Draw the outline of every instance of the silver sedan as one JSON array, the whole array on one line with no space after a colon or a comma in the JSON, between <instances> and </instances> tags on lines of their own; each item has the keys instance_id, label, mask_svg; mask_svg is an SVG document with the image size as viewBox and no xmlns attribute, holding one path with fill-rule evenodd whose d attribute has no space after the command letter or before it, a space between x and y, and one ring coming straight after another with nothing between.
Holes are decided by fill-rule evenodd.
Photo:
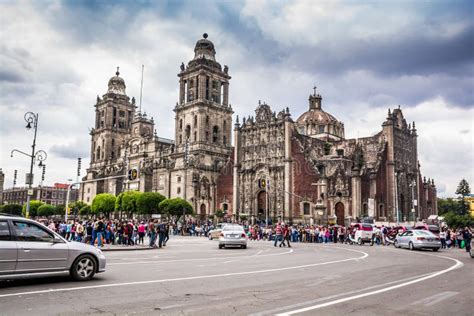
<instances>
[{"instance_id":1,"label":"silver sedan","mask_svg":"<svg viewBox=\"0 0 474 316\"><path fill-rule=\"evenodd\" d=\"M407 248L411 250L418 249L431 249L434 251L438 251L441 247L441 242L439 237L429 231L425 230L410 230L398 235L393 245L397 248Z\"/></svg>"},{"instance_id":2,"label":"silver sedan","mask_svg":"<svg viewBox=\"0 0 474 316\"><path fill-rule=\"evenodd\" d=\"M12 278L12 277L29 275L33 273L46 273L69 272L74 279L81 281L91 279L96 273L105 271L106 261L102 251L90 245L77 242L69 242L56 233L38 222L19 217L7 216L0 215L0 278Z\"/></svg>"},{"instance_id":3,"label":"silver sedan","mask_svg":"<svg viewBox=\"0 0 474 316\"><path fill-rule=\"evenodd\" d=\"M245 232L243 227L239 225L225 225L222 230L219 237L219 250L227 246L236 246L240 247L244 249L247 248L247 236Z\"/></svg>"}]
</instances>

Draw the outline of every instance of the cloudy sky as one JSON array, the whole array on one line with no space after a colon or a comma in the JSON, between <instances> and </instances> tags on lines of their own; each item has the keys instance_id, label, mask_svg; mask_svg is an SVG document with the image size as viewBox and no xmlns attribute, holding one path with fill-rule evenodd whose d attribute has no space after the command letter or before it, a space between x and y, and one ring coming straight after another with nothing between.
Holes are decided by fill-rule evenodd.
<instances>
[{"instance_id":1,"label":"cloudy sky","mask_svg":"<svg viewBox=\"0 0 474 316\"><path fill-rule=\"evenodd\" d=\"M294 120L307 109L307 99L315 84L323 97L323 108L345 123L346 137L369 136L379 131L388 109L400 105L408 122L416 121L419 137L419 157L423 174L434 179L440 196L452 196L460 179L464 177L474 186L474 157L473 140L474 118L473 72L474 68L474 33L473 4L469 1L162 1L4 1L0 2L0 166L6 174L6 187L12 187L14 168L19 172L18 185L22 184L29 165L28 158L17 154L10 159L10 151L15 148L26 151L30 149L33 133L25 129L23 114L28 111L39 112L38 148L48 151L46 185L76 177L76 157L84 157L83 166L89 163L89 130L94 121L95 96L105 94L108 81L118 65L127 85L127 95L139 98L141 65L145 65L143 97L143 107L148 114L154 117L159 136L173 138L173 107L178 98L178 74L180 64L192 59L194 44L206 31L216 47L218 61L229 66L231 77L230 100L236 113L240 116L252 114L259 100L265 101L277 110L289 106ZM40 172L38 168L35 182L39 182Z\"/></svg>"}]
</instances>

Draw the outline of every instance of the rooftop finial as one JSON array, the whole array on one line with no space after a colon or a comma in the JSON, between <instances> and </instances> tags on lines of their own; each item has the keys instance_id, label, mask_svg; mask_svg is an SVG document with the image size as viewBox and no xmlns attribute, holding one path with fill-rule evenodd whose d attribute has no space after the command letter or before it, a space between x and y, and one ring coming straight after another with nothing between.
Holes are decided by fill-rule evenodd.
<instances>
[{"instance_id":1,"label":"rooftop finial","mask_svg":"<svg viewBox=\"0 0 474 316\"><path fill-rule=\"evenodd\" d=\"M313 87L314 93L313 95L316 96L316 91L317 87L315 86Z\"/></svg>"},{"instance_id":2,"label":"rooftop finial","mask_svg":"<svg viewBox=\"0 0 474 316\"><path fill-rule=\"evenodd\" d=\"M116 76L119 76L120 75L119 70L119 66L117 66Z\"/></svg>"},{"instance_id":3,"label":"rooftop finial","mask_svg":"<svg viewBox=\"0 0 474 316\"><path fill-rule=\"evenodd\" d=\"M208 34L206 33L204 33L203 36L204 39L207 39L208 38Z\"/></svg>"}]
</instances>

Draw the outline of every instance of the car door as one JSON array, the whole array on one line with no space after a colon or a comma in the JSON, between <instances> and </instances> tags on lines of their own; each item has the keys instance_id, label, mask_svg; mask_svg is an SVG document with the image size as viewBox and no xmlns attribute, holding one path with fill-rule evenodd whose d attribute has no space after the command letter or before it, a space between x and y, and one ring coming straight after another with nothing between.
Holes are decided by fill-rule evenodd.
<instances>
[{"instance_id":1,"label":"car door","mask_svg":"<svg viewBox=\"0 0 474 316\"><path fill-rule=\"evenodd\" d=\"M402 246L406 246L406 238L407 232L403 232L398 238L398 242L399 246L404 247Z\"/></svg>"},{"instance_id":2,"label":"car door","mask_svg":"<svg viewBox=\"0 0 474 316\"><path fill-rule=\"evenodd\" d=\"M413 232L411 231L407 231L406 233L405 231L404 242L404 246L408 247L409 243L411 240L413 236Z\"/></svg>"},{"instance_id":3,"label":"car door","mask_svg":"<svg viewBox=\"0 0 474 316\"><path fill-rule=\"evenodd\" d=\"M17 221L13 220L13 228L16 238L18 249L18 256L16 268L16 273L22 273L42 271L50 271L67 269L68 255L68 244L62 240L55 239L54 234L49 231L42 225L26 221Z\"/></svg>"},{"instance_id":4,"label":"car door","mask_svg":"<svg viewBox=\"0 0 474 316\"><path fill-rule=\"evenodd\" d=\"M12 237L10 230L9 225L7 220L2 219L0 222L0 274L9 274L14 273L16 265L17 259L17 245L16 241Z\"/></svg>"}]
</instances>

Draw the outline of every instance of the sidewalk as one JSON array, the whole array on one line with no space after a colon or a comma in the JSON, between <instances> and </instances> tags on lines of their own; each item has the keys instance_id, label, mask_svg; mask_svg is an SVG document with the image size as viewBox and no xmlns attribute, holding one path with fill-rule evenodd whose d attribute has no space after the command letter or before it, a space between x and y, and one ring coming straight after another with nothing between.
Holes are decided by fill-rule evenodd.
<instances>
[{"instance_id":1,"label":"sidewalk","mask_svg":"<svg viewBox=\"0 0 474 316\"><path fill-rule=\"evenodd\" d=\"M155 249L156 250L158 248L153 248L148 246L148 243L143 244L145 245L136 245L132 246L120 245L114 245L106 244L101 248L100 249L105 252L108 251L126 251L145 250L151 250Z\"/></svg>"}]
</instances>

